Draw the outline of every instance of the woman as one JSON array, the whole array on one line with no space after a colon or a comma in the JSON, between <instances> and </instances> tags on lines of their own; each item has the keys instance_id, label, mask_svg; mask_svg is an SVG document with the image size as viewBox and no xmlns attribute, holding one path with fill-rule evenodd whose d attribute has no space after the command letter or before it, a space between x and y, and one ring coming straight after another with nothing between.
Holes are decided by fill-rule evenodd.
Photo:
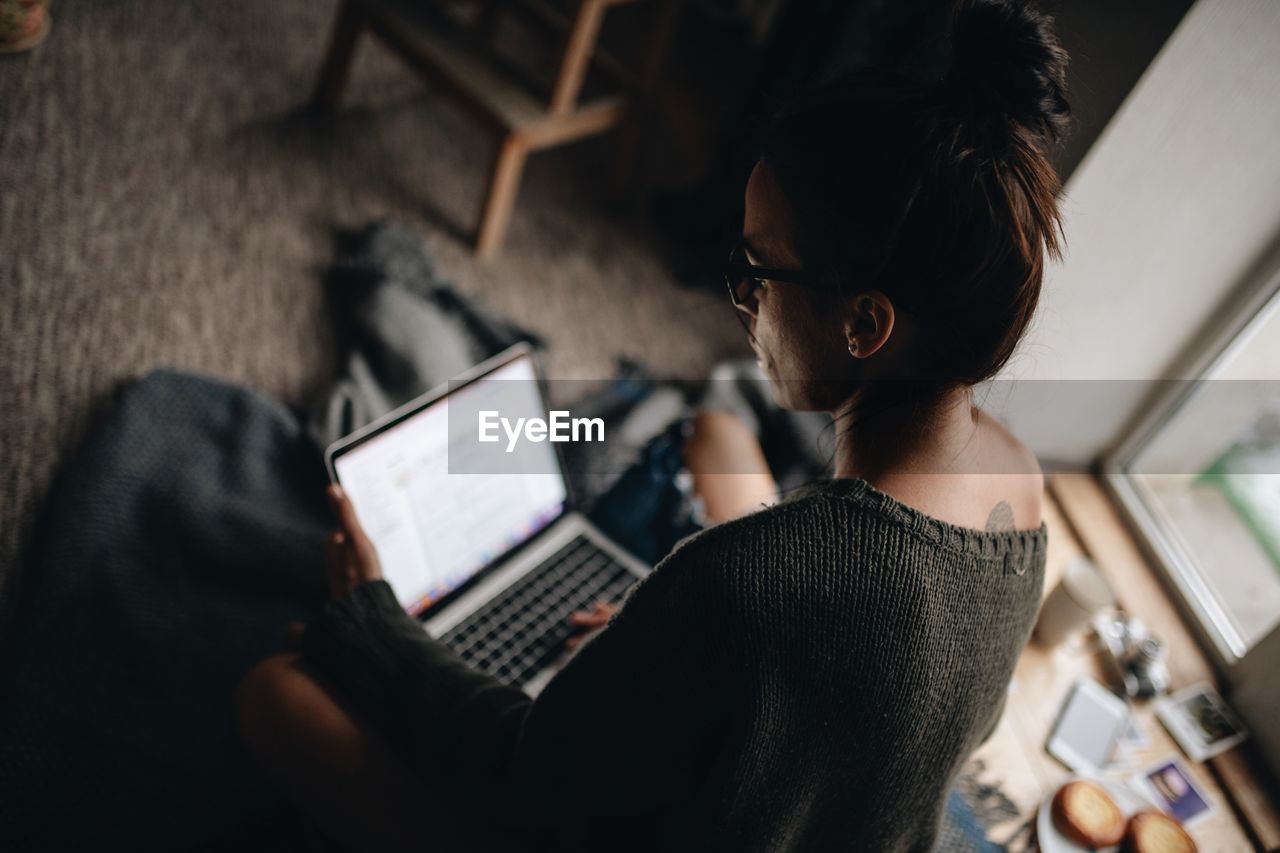
<instances>
[{"instance_id":1,"label":"woman","mask_svg":"<svg viewBox=\"0 0 1280 853\"><path fill-rule=\"evenodd\" d=\"M628 597L625 606L577 616L584 625L606 622L534 700L469 668L400 611L351 507L337 490L331 495L341 526L329 544L333 601L303 635L301 656L274 657L249 673L237 701L248 746L285 792L340 842L357 849L738 850L926 850L934 843L947 791L969 753L992 731L1041 594L1047 533L1039 512L1043 481L1033 455L971 402L971 387L1001 370L1030 321L1037 302L1045 254L1057 252L1057 179L1045 154L1065 125L1064 55L1044 19L1014 0L971 0L955 16L951 68L941 82L923 84L872 71L819 92L777 118L747 185L743 241L730 266L731 296L780 405L836 415L835 477L775 500L773 481L746 429L727 415L704 415L684 453L714 526L684 540Z\"/></svg>"}]
</instances>

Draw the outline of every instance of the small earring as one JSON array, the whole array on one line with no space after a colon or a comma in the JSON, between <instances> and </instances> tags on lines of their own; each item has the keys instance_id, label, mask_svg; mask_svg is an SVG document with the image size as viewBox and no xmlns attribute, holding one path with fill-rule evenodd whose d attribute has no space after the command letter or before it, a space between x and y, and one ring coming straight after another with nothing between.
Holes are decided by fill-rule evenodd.
<instances>
[{"instance_id":1,"label":"small earring","mask_svg":"<svg viewBox=\"0 0 1280 853\"><path fill-rule=\"evenodd\" d=\"M848 346L848 351L851 356L856 357L858 348L857 344L851 342Z\"/></svg>"}]
</instances>

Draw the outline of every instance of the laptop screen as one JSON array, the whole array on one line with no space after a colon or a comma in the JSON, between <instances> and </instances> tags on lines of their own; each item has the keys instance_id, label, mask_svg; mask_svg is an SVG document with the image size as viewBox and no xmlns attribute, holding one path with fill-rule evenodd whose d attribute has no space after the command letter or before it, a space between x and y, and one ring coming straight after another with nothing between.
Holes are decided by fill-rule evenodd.
<instances>
[{"instance_id":1,"label":"laptop screen","mask_svg":"<svg viewBox=\"0 0 1280 853\"><path fill-rule=\"evenodd\" d=\"M526 353L444 396L335 457L333 468L378 552L384 574L402 606L414 616L421 613L564 513L567 491L554 448L548 443L525 443L519 454L498 471L467 463L478 454L476 420L463 414L492 409L510 418L547 416L531 356Z\"/></svg>"}]
</instances>

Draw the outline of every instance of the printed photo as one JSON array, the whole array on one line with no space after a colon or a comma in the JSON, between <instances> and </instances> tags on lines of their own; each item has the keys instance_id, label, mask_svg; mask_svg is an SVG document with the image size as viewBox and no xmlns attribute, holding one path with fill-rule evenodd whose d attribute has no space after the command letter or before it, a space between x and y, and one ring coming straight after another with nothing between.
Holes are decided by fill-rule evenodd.
<instances>
[{"instance_id":1,"label":"printed photo","mask_svg":"<svg viewBox=\"0 0 1280 853\"><path fill-rule=\"evenodd\" d=\"M1142 777L1143 787L1153 796L1162 809L1185 825L1210 813L1212 809L1208 798L1199 788L1188 771L1177 758L1172 758L1146 771Z\"/></svg>"},{"instance_id":2,"label":"printed photo","mask_svg":"<svg viewBox=\"0 0 1280 853\"><path fill-rule=\"evenodd\" d=\"M1200 762L1229 749L1244 740L1247 735L1242 725L1214 689L1209 684L1198 684L1158 701L1155 706L1157 715L1191 760Z\"/></svg>"}]
</instances>

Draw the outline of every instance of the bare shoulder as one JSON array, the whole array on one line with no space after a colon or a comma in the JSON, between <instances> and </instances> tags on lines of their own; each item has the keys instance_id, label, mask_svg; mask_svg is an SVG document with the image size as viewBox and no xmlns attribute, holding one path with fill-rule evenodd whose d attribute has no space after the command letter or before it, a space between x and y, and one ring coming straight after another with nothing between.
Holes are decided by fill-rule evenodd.
<instances>
[{"instance_id":1,"label":"bare shoulder","mask_svg":"<svg viewBox=\"0 0 1280 853\"><path fill-rule=\"evenodd\" d=\"M952 458L945 470L909 469L886 472L876 477L873 485L901 502L926 514L959 526L988 531L1033 530L1040 527L1044 479L1036 456L1005 427L994 418L979 410L975 418L977 431L960 456Z\"/></svg>"},{"instance_id":2,"label":"bare shoulder","mask_svg":"<svg viewBox=\"0 0 1280 853\"><path fill-rule=\"evenodd\" d=\"M979 425L984 435L983 467L992 474L986 480L991 493L987 499L995 501L987 528L992 529L1014 528L1027 529L1039 527L1042 520L1042 504L1045 485L1043 471L1035 454L1002 423L987 413L979 410ZM1001 507L1002 503L1007 505L1007 510Z\"/></svg>"},{"instance_id":3,"label":"bare shoulder","mask_svg":"<svg viewBox=\"0 0 1280 853\"><path fill-rule=\"evenodd\" d=\"M987 441L986 451L1002 462L1000 470L1011 474L1034 475L1043 479L1040 463L1035 454L1000 421L986 412L978 409L978 421Z\"/></svg>"}]
</instances>

